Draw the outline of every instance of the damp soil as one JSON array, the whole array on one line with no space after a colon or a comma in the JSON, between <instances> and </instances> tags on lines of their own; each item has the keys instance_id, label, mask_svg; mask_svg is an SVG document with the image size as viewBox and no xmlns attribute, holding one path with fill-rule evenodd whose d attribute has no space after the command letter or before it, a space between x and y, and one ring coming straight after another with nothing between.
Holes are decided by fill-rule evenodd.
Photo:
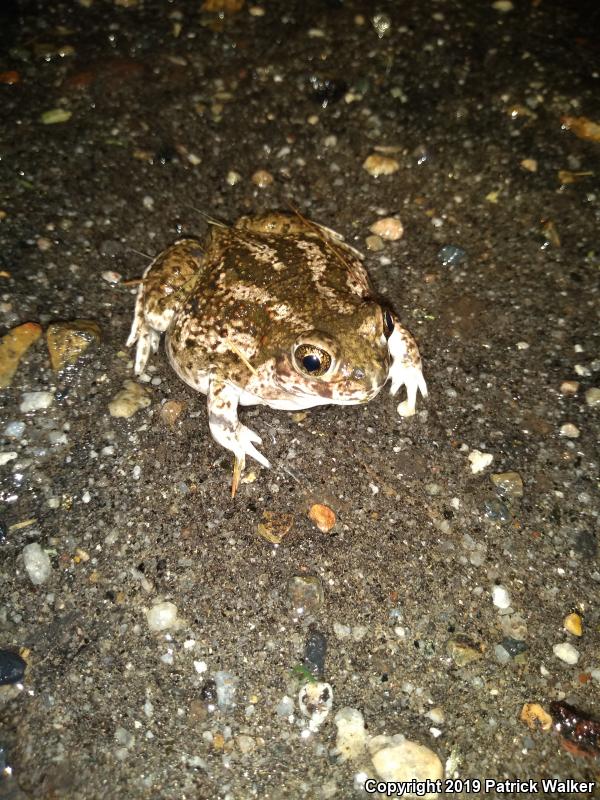
<instances>
[{"instance_id":1,"label":"damp soil","mask_svg":"<svg viewBox=\"0 0 600 800\"><path fill-rule=\"evenodd\" d=\"M600 123L598 8L594 2L359 2L266 0L225 15L201 9L201 2L21 2L0 7L0 334L22 323L83 319L97 322L102 335L68 371L52 372L44 337L28 350L1 401L0 453L17 453L1 467L0 648L21 654L28 666L23 679L0 690L0 796L14 798L229 798L355 798L371 765L369 757L343 761L336 752L335 713L347 706L363 713L370 736L402 734L436 752L450 777L505 780L600 779L595 747L567 747L556 731L531 730L519 719L523 704L565 701L588 719L600 718L598 480L600 412L588 391L600 385L598 186L600 143L564 118ZM139 277L152 256L181 236L205 236L207 214L224 221L291 205L363 249L373 282L419 341L429 393L413 418L400 418L387 391L366 406L322 408L297 416L265 408L242 410L242 420L260 434L272 471L259 468L230 500L231 459L208 434L206 401L179 381L160 349L147 373L151 404L128 419L110 416L108 404L132 375L131 352L125 348L136 288L122 282ZM296 698L307 676L306 645L325 641L318 672L333 689L333 709L317 731L308 731ZM37 541L51 557L51 574L35 586L24 565L23 548ZM164 600L175 604L180 625L163 632L150 631L146 611ZM401 219L405 235L396 242L366 242L371 224L388 215ZM265 512L293 518L291 528L278 546L258 535ZM397 172L375 178L361 166L376 151L398 161ZM313 502L328 505L337 517L331 532L320 532L306 513ZM23 394L52 391L49 408L22 412ZM524 491L499 491L492 474L519 472ZM237 681L234 696L217 698L213 681L223 671ZM171 426L160 411L171 399L186 407ZM552 649L565 642L576 648L578 663L565 663ZM582 619L582 637L563 630L564 619L575 611ZM494 458L480 473L470 469L474 449ZM496 584L508 590L509 607L493 605ZM268 171L273 183L253 183L257 170Z\"/></svg>"}]
</instances>

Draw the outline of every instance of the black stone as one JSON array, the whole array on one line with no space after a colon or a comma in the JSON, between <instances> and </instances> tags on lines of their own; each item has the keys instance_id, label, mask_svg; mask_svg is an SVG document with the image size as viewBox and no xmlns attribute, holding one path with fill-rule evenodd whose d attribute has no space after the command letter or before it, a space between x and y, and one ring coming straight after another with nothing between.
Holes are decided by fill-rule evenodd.
<instances>
[{"instance_id":1,"label":"black stone","mask_svg":"<svg viewBox=\"0 0 600 800\"><path fill-rule=\"evenodd\" d=\"M18 654L8 650L0 650L0 685L14 684L23 678L26 667L26 663Z\"/></svg>"},{"instance_id":2,"label":"black stone","mask_svg":"<svg viewBox=\"0 0 600 800\"><path fill-rule=\"evenodd\" d=\"M327 649L327 640L324 634L314 629L310 633L305 645L304 652L304 665L317 677L322 678L325 672L325 661Z\"/></svg>"}]
</instances>

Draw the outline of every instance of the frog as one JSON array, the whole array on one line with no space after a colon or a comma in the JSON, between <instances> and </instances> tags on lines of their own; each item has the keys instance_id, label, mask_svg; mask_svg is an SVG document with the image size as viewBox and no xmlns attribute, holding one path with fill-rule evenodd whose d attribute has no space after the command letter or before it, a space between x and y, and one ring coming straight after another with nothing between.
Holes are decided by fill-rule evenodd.
<instances>
[{"instance_id":1,"label":"frog","mask_svg":"<svg viewBox=\"0 0 600 800\"><path fill-rule=\"evenodd\" d=\"M407 396L396 409L403 418L415 413L417 395L428 396L418 346L412 334L401 323L392 306L377 297L364 264L364 256L335 231L296 213L276 211L240 217L232 226L210 218L207 238L181 238L159 254L148 266L138 287L133 321L127 345L135 346L134 373L142 376L151 353L156 353L163 333L167 357L175 372L186 384L207 397L209 431L216 442L233 454L232 498L236 495L248 456L267 469L272 465L259 449L261 437L237 419L240 406L262 405L279 410L293 412L329 404L342 406L369 403L388 382L393 396L404 386Z\"/></svg>"}]
</instances>

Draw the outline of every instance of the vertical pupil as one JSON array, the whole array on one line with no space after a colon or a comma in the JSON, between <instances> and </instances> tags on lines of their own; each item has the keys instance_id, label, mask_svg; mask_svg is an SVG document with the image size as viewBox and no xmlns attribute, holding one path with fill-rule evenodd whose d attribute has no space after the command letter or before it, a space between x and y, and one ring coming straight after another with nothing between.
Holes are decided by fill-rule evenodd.
<instances>
[{"instance_id":1,"label":"vertical pupil","mask_svg":"<svg viewBox=\"0 0 600 800\"><path fill-rule=\"evenodd\" d=\"M385 311L385 322L387 330L388 333L391 334L394 328L394 324L393 319L389 311Z\"/></svg>"},{"instance_id":2,"label":"vertical pupil","mask_svg":"<svg viewBox=\"0 0 600 800\"><path fill-rule=\"evenodd\" d=\"M303 364L305 368L308 372L312 372L316 371L320 368L321 364L319 357L313 354L310 354L303 357Z\"/></svg>"}]
</instances>

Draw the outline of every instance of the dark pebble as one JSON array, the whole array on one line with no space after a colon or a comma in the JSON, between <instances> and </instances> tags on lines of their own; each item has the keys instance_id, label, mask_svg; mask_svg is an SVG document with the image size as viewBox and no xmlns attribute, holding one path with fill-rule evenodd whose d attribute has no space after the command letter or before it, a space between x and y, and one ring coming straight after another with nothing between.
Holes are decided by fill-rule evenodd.
<instances>
[{"instance_id":1,"label":"dark pebble","mask_svg":"<svg viewBox=\"0 0 600 800\"><path fill-rule=\"evenodd\" d=\"M444 245L439 251L437 255L438 258L444 266L454 266L460 264L466 259L467 255L466 251L458 246L450 245Z\"/></svg>"},{"instance_id":2,"label":"dark pebble","mask_svg":"<svg viewBox=\"0 0 600 800\"><path fill-rule=\"evenodd\" d=\"M26 663L18 654L8 650L0 650L0 685L14 684L23 678L26 667Z\"/></svg>"},{"instance_id":3,"label":"dark pebble","mask_svg":"<svg viewBox=\"0 0 600 800\"><path fill-rule=\"evenodd\" d=\"M312 90L311 99L320 104L322 108L326 108L327 106L340 100L347 91L348 87L347 82L329 78L322 78L313 74L309 79Z\"/></svg>"},{"instance_id":4,"label":"dark pebble","mask_svg":"<svg viewBox=\"0 0 600 800\"><path fill-rule=\"evenodd\" d=\"M524 641L515 639L511 637L507 637L500 642L502 646L507 652L511 658L514 658L527 650L527 645Z\"/></svg>"},{"instance_id":5,"label":"dark pebble","mask_svg":"<svg viewBox=\"0 0 600 800\"><path fill-rule=\"evenodd\" d=\"M200 693L200 697L204 702L212 704L216 704L217 700L217 690L216 683L213 679L209 679L204 682L201 688Z\"/></svg>"},{"instance_id":6,"label":"dark pebble","mask_svg":"<svg viewBox=\"0 0 600 800\"><path fill-rule=\"evenodd\" d=\"M322 678L325 671L325 661L327 649L327 640L324 634L315 630L310 633L305 645L304 652L304 665L317 677Z\"/></svg>"},{"instance_id":7,"label":"dark pebble","mask_svg":"<svg viewBox=\"0 0 600 800\"><path fill-rule=\"evenodd\" d=\"M0 519L0 547L8 542L8 525L4 521Z\"/></svg>"}]
</instances>

